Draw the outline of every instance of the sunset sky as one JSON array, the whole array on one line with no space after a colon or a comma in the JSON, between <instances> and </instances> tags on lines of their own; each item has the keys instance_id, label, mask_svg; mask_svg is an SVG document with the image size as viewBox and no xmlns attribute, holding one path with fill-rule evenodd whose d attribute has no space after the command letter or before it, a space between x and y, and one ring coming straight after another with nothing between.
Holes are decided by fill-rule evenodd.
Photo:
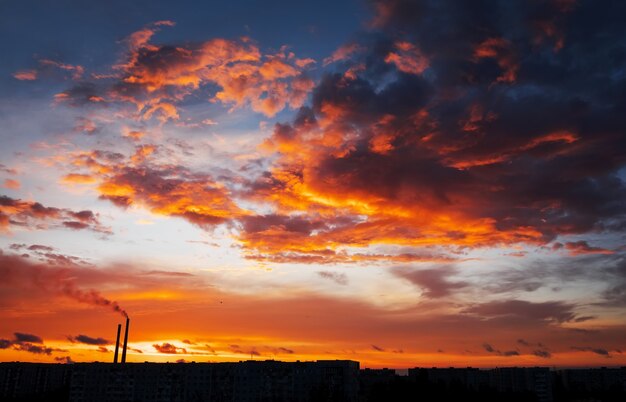
<instances>
[{"instance_id":1,"label":"sunset sky","mask_svg":"<svg viewBox=\"0 0 626 402\"><path fill-rule=\"evenodd\" d=\"M117 326L126 310L131 319L128 361L203 361L352 359L364 367L465 366L626 366L626 24L626 1L556 0L457 1L447 0L239 1L50 1L0 1L0 361L66 362L112 361Z\"/></svg>"}]
</instances>

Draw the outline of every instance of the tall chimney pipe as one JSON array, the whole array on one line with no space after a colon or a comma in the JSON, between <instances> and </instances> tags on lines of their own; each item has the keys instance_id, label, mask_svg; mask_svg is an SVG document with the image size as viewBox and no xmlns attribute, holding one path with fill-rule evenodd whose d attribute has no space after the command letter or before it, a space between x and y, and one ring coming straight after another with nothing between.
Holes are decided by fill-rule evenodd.
<instances>
[{"instance_id":1,"label":"tall chimney pipe","mask_svg":"<svg viewBox=\"0 0 626 402\"><path fill-rule=\"evenodd\" d=\"M122 354L121 363L125 363L126 361L127 343L128 339L129 325L129 319L127 316L126 323L125 333L124 340L123 349Z\"/></svg>"},{"instance_id":2,"label":"tall chimney pipe","mask_svg":"<svg viewBox=\"0 0 626 402\"><path fill-rule=\"evenodd\" d=\"M120 338L121 328L121 324L118 324L117 329L117 333L115 350L114 359L114 363L118 363L118 357Z\"/></svg>"}]
</instances>

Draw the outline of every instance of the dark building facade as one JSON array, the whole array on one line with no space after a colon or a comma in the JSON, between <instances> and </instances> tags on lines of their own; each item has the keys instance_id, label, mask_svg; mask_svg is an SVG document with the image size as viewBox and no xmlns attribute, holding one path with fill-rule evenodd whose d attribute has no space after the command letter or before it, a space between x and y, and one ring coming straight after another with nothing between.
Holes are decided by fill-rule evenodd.
<instances>
[{"instance_id":1,"label":"dark building facade","mask_svg":"<svg viewBox=\"0 0 626 402\"><path fill-rule=\"evenodd\" d=\"M0 401L92 402L223 401L297 401L438 401L450 400L490 402L497 401L517 402L626 401L626 368L568 369L551 371L546 368L497 368L493 369L461 368L410 368L407 376L400 376L390 369L359 369L359 362L338 360L307 362L284 362L268 360L231 363L128 363L124 364L102 363L51 364L35 363L0 363Z\"/></svg>"},{"instance_id":2,"label":"dark building facade","mask_svg":"<svg viewBox=\"0 0 626 402\"><path fill-rule=\"evenodd\" d=\"M236 363L188 363L184 364L142 363L113 364L105 363L74 363L70 382L69 401L77 402L152 401L156 402L185 401L239 401L243 402L266 401L356 401L358 397L359 362L348 361L284 362L274 361L247 361Z\"/></svg>"},{"instance_id":3,"label":"dark building facade","mask_svg":"<svg viewBox=\"0 0 626 402\"><path fill-rule=\"evenodd\" d=\"M11 362L7 363L0 363L0 400L28 400L30 396L37 395L50 400L63 399L63 395L66 395L68 391L73 365L64 364L30 363Z\"/></svg>"}]
</instances>

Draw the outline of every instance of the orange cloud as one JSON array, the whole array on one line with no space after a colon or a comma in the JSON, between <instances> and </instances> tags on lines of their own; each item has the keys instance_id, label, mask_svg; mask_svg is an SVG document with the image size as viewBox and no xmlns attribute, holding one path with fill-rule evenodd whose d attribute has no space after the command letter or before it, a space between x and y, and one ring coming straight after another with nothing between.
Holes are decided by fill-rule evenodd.
<instances>
[{"instance_id":1,"label":"orange cloud","mask_svg":"<svg viewBox=\"0 0 626 402\"><path fill-rule=\"evenodd\" d=\"M288 106L296 108L302 104L304 96L312 87L312 83L302 75L305 68L311 64L313 60L297 59L292 53L286 54L262 55L258 47L245 38L238 41L222 39L213 39L196 46L171 46L150 44L150 40L162 24L156 23L132 34L127 40L129 48L127 60L115 67L121 74L121 81L111 89L111 95L115 100L135 103L139 115L143 120L155 117L164 122L179 119L176 103L202 86L209 83L217 85L219 89L211 99L237 108L249 105L255 111L271 116Z\"/></svg>"},{"instance_id":2,"label":"orange cloud","mask_svg":"<svg viewBox=\"0 0 626 402\"><path fill-rule=\"evenodd\" d=\"M615 251L599 247L593 247L589 245L586 241L577 241L575 242L569 242L565 243L565 249L569 251L570 255L576 256L580 255L593 254L603 254L607 255L614 254Z\"/></svg>"},{"instance_id":3,"label":"orange cloud","mask_svg":"<svg viewBox=\"0 0 626 402\"><path fill-rule=\"evenodd\" d=\"M325 66L335 62L345 60L349 58L356 53L362 50L362 49L358 44L354 43L350 43L340 46L338 49L334 51L332 55L324 59L323 64Z\"/></svg>"},{"instance_id":4,"label":"orange cloud","mask_svg":"<svg viewBox=\"0 0 626 402\"><path fill-rule=\"evenodd\" d=\"M122 133L122 137L123 136L130 139L134 141L138 141L142 139L146 134L146 133L142 131L134 130L128 128L124 128Z\"/></svg>"},{"instance_id":5,"label":"orange cloud","mask_svg":"<svg viewBox=\"0 0 626 402\"><path fill-rule=\"evenodd\" d=\"M90 169L90 175L82 174L77 177L86 176L98 183L97 190L102 198L110 201L119 206L126 207L132 205L144 206L155 214L181 217L199 226L207 227L226 222L241 216L245 216L247 212L240 208L232 201L229 190L207 174L190 173L183 168L157 165L150 158L157 150L156 146L148 144L135 147L135 152L128 160L121 156L97 151L74 154L73 165Z\"/></svg>"},{"instance_id":6,"label":"orange cloud","mask_svg":"<svg viewBox=\"0 0 626 402\"><path fill-rule=\"evenodd\" d=\"M461 133L443 131L440 122L426 110L418 107L401 112L388 106L383 101L407 95L382 95L360 83L335 74L319 85L315 108L302 110L292 124L277 124L272 136L263 143L263 150L276 152L276 159L265 176L254 181L246 195L251 200L274 208L275 214L258 217L255 225L245 222L238 238L245 247L247 257L263 261L335 262L376 261L379 256L374 252L358 256L349 251L350 247L370 247L376 245L399 245L419 248L444 245L448 247L495 247L520 243L540 245L550 241L556 233L575 233L583 229L576 223L540 220L539 215L562 207L557 201L548 199L511 208L517 201L508 195L512 187L498 177L513 162L530 158L547 161L581 151L580 136L568 130L554 130L544 134L535 132L504 136L487 131L509 116L501 116L477 103L470 104L467 110L469 117L459 122ZM485 45L481 51L483 56L500 54L497 46ZM380 259L397 262L400 256L386 255ZM492 170L473 172L471 168L494 166ZM432 253L423 260L443 260ZM528 214L538 217L529 221Z\"/></svg>"},{"instance_id":7,"label":"orange cloud","mask_svg":"<svg viewBox=\"0 0 626 402\"><path fill-rule=\"evenodd\" d=\"M20 182L16 180L12 179L5 179L4 182L4 187L8 189L12 189L16 190L20 188L21 186Z\"/></svg>"},{"instance_id":8,"label":"orange cloud","mask_svg":"<svg viewBox=\"0 0 626 402\"><path fill-rule=\"evenodd\" d=\"M271 80L283 78L291 77L295 76L299 74L299 70L291 65L287 64L279 58L272 58L268 61L263 63L259 68L259 72L263 78Z\"/></svg>"},{"instance_id":9,"label":"orange cloud","mask_svg":"<svg viewBox=\"0 0 626 402\"><path fill-rule=\"evenodd\" d=\"M96 180L94 177L86 174L80 174L72 173L66 175L62 177L61 182L65 184L91 184L95 182Z\"/></svg>"},{"instance_id":10,"label":"orange cloud","mask_svg":"<svg viewBox=\"0 0 626 402\"><path fill-rule=\"evenodd\" d=\"M20 70L22 71L18 71L13 74L13 77L19 80L23 80L30 81L36 80L38 76L38 74L36 70Z\"/></svg>"},{"instance_id":11,"label":"orange cloud","mask_svg":"<svg viewBox=\"0 0 626 402\"><path fill-rule=\"evenodd\" d=\"M59 228L67 228L76 230L85 229L89 229L100 233L111 234L110 229L104 226L100 223L98 215L89 210L77 211L66 209L50 207L46 207L37 202L19 200L4 196L0 196L0 230L4 231L8 231L11 226L25 227L31 229L38 229L45 228L48 223Z\"/></svg>"},{"instance_id":12,"label":"orange cloud","mask_svg":"<svg viewBox=\"0 0 626 402\"><path fill-rule=\"evenodd\" d=\"M406 73L419 75L420 74L429 67L429 61L422 53L419 48L409 42L400 41L394 44L395 51L389 52L385 58L385 62L388 63L394 64L398 70Z\"/></svg>"}]
</instances>

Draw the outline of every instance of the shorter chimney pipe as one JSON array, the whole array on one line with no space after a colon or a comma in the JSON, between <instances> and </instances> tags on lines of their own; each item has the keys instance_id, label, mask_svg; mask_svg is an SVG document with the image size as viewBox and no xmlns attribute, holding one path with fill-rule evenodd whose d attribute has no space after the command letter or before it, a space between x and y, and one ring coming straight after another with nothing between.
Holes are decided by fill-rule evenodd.
<instances>
[{"instance_id":1,"label":"shorter chimney pipe","mask_svg":"<svg viewBox=\"0 0 626 402\"><path fill-rule=\"evenodd\" d=\"M115 346L114 363L118 363L118 356L120 340L121 328L121 324L118 324L117 329L116 343Z\"/></svg>"}]
</instances>

